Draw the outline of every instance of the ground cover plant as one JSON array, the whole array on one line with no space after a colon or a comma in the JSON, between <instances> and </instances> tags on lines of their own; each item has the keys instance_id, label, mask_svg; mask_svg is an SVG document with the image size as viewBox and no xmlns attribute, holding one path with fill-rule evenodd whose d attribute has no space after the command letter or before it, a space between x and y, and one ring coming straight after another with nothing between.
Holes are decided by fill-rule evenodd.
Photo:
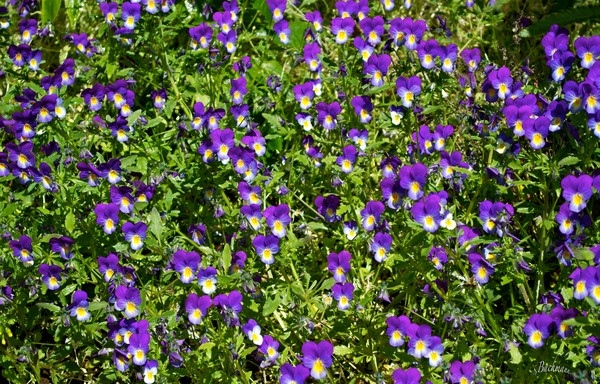
<instances>
[{"instance_id":1,"label":"ground cover plant","mask_svg":"<svg viewBox=\"0 0 600 384\"><path fill-rule=\"evenodd\" d=\"M503 11L516 2L311 1L259 0L216 2L153 0L115 2L12 0L0 9L2 64L0 76L0 363L2 378L11 382L279 383L422 383L597 382L600 363L600 160L600 29L597 24L552 25L539 39L522 24L515 31L534 51L524 53L481 38L505 23Z\"/></svg>"}]
</instances>

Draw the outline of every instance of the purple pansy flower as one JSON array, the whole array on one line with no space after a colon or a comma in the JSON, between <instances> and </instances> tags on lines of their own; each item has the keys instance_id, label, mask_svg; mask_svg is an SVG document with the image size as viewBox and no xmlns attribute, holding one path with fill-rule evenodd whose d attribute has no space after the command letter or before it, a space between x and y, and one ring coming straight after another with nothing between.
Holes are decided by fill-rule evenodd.
<instances>
[{"instance_id":1,"label":"purple pansy flower","mask_svg":"<svg viewBox=\"0 0 600 384\"><path fill-rule=\"evenodd\" d=\"M554 320L551 316L541 313L543 314L533 314L528 320L524 327L524 331L528 338L528 344L533 348L539 348L544 345L544 341L549 337L554 328L555 324Z\"/></svg>"},{"instance_id":2,"label":"purple pansy flower","mask_svg":"<svg viewBox=\"0 0 600 384\"><path fill-rule=\"evenodd\" d=\"M302 347L302 352L303 356L301 359L304 367L308 368L312 377L318 380L325 378L327 375L327 370L332 364L333 345L328 341L324 340L318 343L311 341L305 342Z\"/></svg>"}]
</instances>

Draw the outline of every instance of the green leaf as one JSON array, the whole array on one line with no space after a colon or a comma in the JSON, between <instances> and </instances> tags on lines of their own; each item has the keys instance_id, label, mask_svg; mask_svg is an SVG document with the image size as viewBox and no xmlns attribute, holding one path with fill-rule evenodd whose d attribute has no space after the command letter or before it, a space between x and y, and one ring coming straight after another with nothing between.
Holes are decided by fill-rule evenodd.
<instances>
[{"instance_id":1,"label":"green leaf","mask_svg":"<svg viewBox=\"0 0 600 384\"><path fill-rule=\"evenodd\" d=\"M527 28L520 33L521 37L539 36L549 31L550 27L556 23L562 27L566 27L571 24L576 23L597 21L600 17L600 7L596 6L588 6L562 10L558 13L554 13L547 16Z\"/></svg>"},{"instance_id":2,"label":"green leaf","mask_svg":"<svg viewBox=\"0 0 600 384\"><path fill-rule=\"evenodd\" d=\"M75 216L72 211L69 211L65 218L65 226L66 230L70 233L73 233L75 221Z\"/></svg>"},{"instance_id":3,"label":"green leaf","mask_svg":"<svg viewBox=\"0 0 600 384\"><path fill-rule=\"evenodd\" d=\"M156 238L160 241L164 228L160 215L157 209L153 208L151 212L149 217L150 219L149 227L150 231L154 234Z\"/></svg>"},{"instance_id":4,"label":"green leaf","mask_svg":"<svg viewBox=\"0 0 600 384\"><path fill-rule=\"evenodd\" d=\"M228 270L231 265L232 258L229 244L225 244L222 254L222 262L223 268L225 271L229 271Z\"/></svg>"},{"instance_id":5,"label":"green leaf","mask_svg":"<svg viewBox=\"0 0 600 384\"><path fill-rule=\"evenodd\" d=\"M511 363L514 364L520 364L522 361L522 356L518 349L518 348L514 343L510 343L509 350L509 352L511 356Z\"/></svg>"},{"instance_id":6,"label":"green leaf","mask_svg":"<svg viewBox=\"0 0 600 384\"><path fill-rule=\"evenodd\" d=\"M197 350L209 350L213 348L215 344L216 343L211 342L207 342L200 345Z\"/></svg>"},{"instance_id":7,"label":"green leaf","mask_svg":"<svg viewBox=\"0 0 600 384\"><path fill-rule=\"evenodd\" d=\"M56 17L57 17L61 7L61 0L42 0L42 5L41 9L42 17L42 24L46 24L54 21Z\"/></svg>"},{"instance_id":8,"label":"green leaf","mask_svg":"<svg viewBox=\"0 0 600 384\"><path fill-rule=\"evenodd\" d=\"M267 316L271 314L276 311L278 307L281 302L281 298L278 296L274 299L268 299L263 307L263 311L262 312L263 316Z\"/></svg>"},{"instance_id":9,"label":"green leaf","mask_svg":"<svg viewBox=\"0 0 600 384\"><path fill-rule=\"evenodd\" d=\"M579 163L580 159L574 156L568 156L559 161L558 164L560 167L572 165Z\"/></svg>"},{"instance_id":10,"label":"green leaf","mask_svg":"<svg viewBox=\"0 0 600 384\"><path fill-rule=\"evenodd\" d=\"M107 307L107 303L102 301L95 301L90 303L89 302L88 310L91 311L95 311L104 309Z\"/></svg>"},{"instance_id":11,"label":"green leaf","mask_svg":"<svg viewBox=\"0 0 600 384\"><path fill-rule=\"evenodd\" d=\"M595 255L590 249L586 247L581 247L583 248L578 248L574 250L573 251L575 258L579 260L585 260L589 261L594 259Z\"/></svg>"},{"instance_id":12,"label":"green leaf","mask_svg":"<svg viewBox=\"0 0 600 384\"><path fill-rule=\"evenodd\" d=\"M138 119L141 116L142 110L138 109L139 110L134 111L131 115L127 117L127 121L129 126L133 125Z\"/></svg>"},{"instance_id":13,"label":"green leaf","mask_svg":"<svg viewBox=\"0 0 600 384\"><path fill-rule=\"evenodd\" d=\"M334 355L340 356L344 356L349 354L352 353L352 348L350 348L346 346L340 345L338 345L334 347Z\"/></svg>"},{"instance_id":14,"label":"green leaf","mask_svg":"<svg viewBox=\"0 0 600 384\"><path fill-rule=\"evenodd\" d=\"M55 313L60 311L61 310L60 307L54 304L48 303L36 303L37 306L41 308L46 309L50 311Z\"/></svg>"}]
</instances>

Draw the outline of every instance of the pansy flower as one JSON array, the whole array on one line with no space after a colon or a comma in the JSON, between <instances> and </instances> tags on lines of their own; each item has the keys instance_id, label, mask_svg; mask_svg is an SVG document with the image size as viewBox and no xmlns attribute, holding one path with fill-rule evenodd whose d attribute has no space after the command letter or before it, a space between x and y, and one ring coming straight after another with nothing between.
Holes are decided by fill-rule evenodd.
<instances>
[{"instance_id":1,"label":"pansy flower","mask_svg":"<svg viewBox=\"0 0 600 384\"><path fill-rule=\"evenodd\" d=\"M513 84L513 80L509 69L503 66L500 69L491 71L488 75L488 79L490 82L493 89L497 91L497 95L500 99L504 99L511 95L511 87Z\"/></svg>"},{"instance_id":2,"label":"pansy flower","mask_svg":"<svg viewBox=\"0 0 600 384\"><path fill-rule=\"evenodd\" d=\"M267 5L269 8L271 12L273 19L274 22L277 22L283 19L284 13L286 9L286 4L287 6L286 0L266 0Z\"/></svg>"},{"instance_id":3,"label":"pansy flower","mask_svg":"<svg viewBox=\"0 0 600 384\"><path fill-rule=\"evenodd\" d=\"M600 36L593 36L588 38L583 36L579 36L574 43L577 55L581 60L581 67L588 69L592 67L600 55Z\"/></svg>"},{"instance_id":4,"label":"pansy flower","mask_svg":"<svg viewBox=\"0 0 600 384\"><path fill-rule=\"evenodd\" d=\"M261 334L261 328L254 319L249 319L246 324L242 328L242 330L253 343L258 346L262 345L263 341L263 337Z\"/></svg>"},{"instance_id":5,"label":"pansy flower","mask_svg":"<svg viewBox=\"0 0 600 384\"><path fill-rule=\"evenodd\" d=\"M37 34L37 28L38 24L37 20L33 19L21 19L18 24L19 29L21 38L21 42L24 44L29 44L34 36Z\"/></svg>"},{"instance_id":6,"label":"pansy flower","mask_svg":"<svg viewBox=\"0 0 600 384\"><path fill-rule=\"evenodd\" d=\"M391 346L395 347L399 347L403 345L405 341L405 337L409 336L409 332L410 333L413 326L409 318L405 316L396 317L391 316L386 319L387 328L385 333L390 337L389 342Z\"/></svg>"},{"instance_id":7,"label":"pansy flower","mask_svg":"<svg viewBox=\"0 0 600 384\"><path fill-rule=\"evenodd\" d=\"M564 52L556 53L552 58L548 60L547 65L551 68L552 72L552 77L553 81L558 83L564 80L567 73L569 73L574 62L574 56L569 50Z\"/></svg>"},{"instance_id":8,"label":"pansy flower","mask_svg":"<svg viewBox=\"0 0 600 384\"><path fill-rule=\"evenodd\" d=\"M195 252L187 252L184 250L179 250L174 253L172 265L174 270L180 274L180 279L182 283L187 284L191 283L194 279L196 275L199 265L201 258L199 254Z\"/></svg>"},{"instance_id":9,"label":"pansy flower","mask_svg":"<svg viewBox=\"0 0 600 384\"><path fill-rule=\"evenodd\" d=\"M152 14L156 14L158 11L158 9L156 5L156 0L141 0L142 4L145 6L145 10L149 13Z\"/></svg>"},{"instance_id":10,"label":"pansy flower","mask_svg":"<svg viewBox=\"0 0 600 384\"><path fill-rule=\"evenodd\" d=\"M141 4L137 3L132 3L127 1L122 4L121 9L121 17L124 22L124 27L129 30L134 30L136 23L139 21L141 12Z\"/></svg>"},{"instance_id":11,"label":"pansy flower","mask_svg":"<svg viewBox=\"0 0 600 384\"><path fill-rule=\"evenodd\" d=\"M458 49L456 44L451 44L447 46L442 46L438 47L437 52L438 55L442 64L442 70L449 73L454 72L455 66L455 62L457 58L458 54Z\"/></svg>"},{"instance_id":12,"label":"pansy flower","mask_svg":"<svg viewBox=\"0 0 600 384\"><path fill-rule=\"evenodd\" d=\"M409 17L404 19L403 24L403 29L405 37L404 45L407 49L412 50L416 49L424 34L427 29L426 23L422 20L418 20L414 21Z\"/></svg>"},{"instance_id":13,"label":"pansy flower","mask_svg":"<svg viewBox=\"0 0 600 384\"><path fill-rule=\"evenodd\" d=\"M69 260L74 256L71 252L71 247L74 243L73 239L65 236L62 236L58 238L53 238L49 240L49 244L53 252L59 253L64 260Z\"/></svg>"},{"instance_id":14,"label":"pansy flower","mask_svg":"<svg viewBox=\"0 0 600 384\"><path fill-rule=\"evenodd\" d=\"M99 111L102 107L102 102L105 96L105 90L103 84L97 83L91 88L87 88L82 91L81 95L84 99L84 102L87 104L91 111Z\"/></svg>"},{"instance_id":15,"label":"pansy flower","mask_svg":"<svg viewBox=\"0 0 600 384\"><path fill-rule=\"evenodd\" d=\"M580 84L583 95L583 106L588 114L594 114L600 110L600 89L597 88L595 84L586 81Z\"/></svg>"},{"instance_id":16,"label":"pansy flower","mask_svg":"<svg viewBox=\"0 0 600 384\"><path fill-rule=\"evenodd\" d=\"M223 129L216 129L212 131L210 135L213 142L213 147L212 149L214 153L217 153L217 156L223 164L226 164L230 159L228 155L229 150L234 147L234 132L228 128Z\"/></svg>"},{"instance_id":17,"label":"pansy flower","mask_svg":"<svg viewBox=\"0 0 600 384\"><path fill-rule=\"evenodd\" d=\"M81 290L78 290L74 292L72 299L72 303L66 308L70 311L70 316L76 317L78 321L85 321L89 319L91 315L88 309L89 305L88 300L88 296L86 292Z\"/></svg>"},{"instance_id":18,"label":"pansy flower","mask_svg":"<svg viewBox=\"0 0 600 384\"><path fill-rule=\"evenodd\" d=\"M392 379L394 380L394 384L416 384L420 383L421 375L420 371L416 367L412 367L405 370L403 369L396 369L392 374Z\"/></svg>"},{"instance_id":19,"label":"pansy flower","mask_svg":"<svg viewBox=\"0 0 600 384\"><path fill-rule=\"evenodd\" d=\"M384 178L380 183L380 187L382 192L382 196L386 203L389 208L397 210L402 206L403 197L406 195L405 191L400 185L399 179L391 178Z\"/></svg>"},{"instance_id":20,"label":"pansy flower","mask_svg":"<svg viewBox=\"0 0 600 384\"><path fill-rule=\"evenodd\" d=\"M381 55L371 55L367 61L364 68L363 73L371 76L371 85L375 87L379 87L384 85L384 78L388 71L389 67L391 63L391 57L385 53Z\"/></svg>"},{"instance_id":21,"label":"pansy flower","mask_svg":"<svg viewBox=\"0 0 600 384\"><path fill-rule=\"evenodd\" d=\"M363 228L367 231L372 231L379 222L381 218L381 214L384 212L385 208L384 204L379 201L369 201L361 212L362 222Z\"/></svg>"},{"instance_id":22,"label":"pansy flower","mask_svg":"<svg viewBox=\"0 0 600 384\"><path fill-rule=\"evenodd\" d=\"M148 227L145 223L141 222L135 223L127 222L122 225L122 230L124 234L125 240L129 242L132 250L136 251L140 249L143 245L143 241L146 237L146 232Z\"/></svg>"},{"instance_id":23,"label":"pansy flower","mask_svg":"<svg viewBox=\"0 0 600 384\"><path fill-rule=\"evenodd\" d=\"M423 196L427 177L427 168L422 163L417 163L412 166L406 165L401 168L399 174L401 187L407 191L408 197L415 201L419 199Z\"/></svg>"},{"instance_id":24,"label":"pansy flower","mask_svg":"<svg viewBox=\"0 0 600 384\"><path fill-rule=\"evenodd\" d=\"M385 33L384 24L384 19L378 15L372 18L365 17L360 20L359 25L368 43L374 46L380 43L382 35Z\"/></svg>"},{"instance_id":25,"label":"pansy flower","mask_svg":"<svg viewBox=\"0 0 600 384\"><path fill-rule=\"evenodd\" d=\"M61 275L63 270L60 266L54 265L50 265L43 263L38 267L38 271L42 277L42 280L49 290L57 290L60 286L60 282L62 279Z\"/></svg>"},{"instance_id":26,"label":"pansy flower","mask_svg":"<svg viewBox=\"0 0 600 384\"><path fill-rule=\"evenodd\" d=\"M558 305L552 309L550 315L554 320L555 324L555 328L559 337L564 339L573 335L574 331L572 327L568 325L563 321L575 318L579 314L578 310L574 308L570 308L566 309L559 305Z\"/></svg>"},{"instance_id":27,"label":"pansy flower","mask_svg":"<svg viewBox=\"0 0 600 384\"><path fill-rule=\"evenodd\" d=\"M316 106L318 113L317 119L322 126L327 130L331 130L335 128L337 124L337 119L338 115L342 112L342 108L338 102L333 102L329 104L323 102L319 102Z\"/></svg>"},{"instance_id":28,"label":"pansy flower","mask_svg":"<svg viewBox=\"0 0 600 384\"><path fill-rule=\"evenodd\" d=\"M109 282L112 278L114 274L120 271L119 260L118 256L111 252L107 257L98 257L97 261L99 266L98 270L104 277L105 282Z\"/></svg>"},{"instance_id":29,"label":"pansy flower","mask_svg":"<svg viewBox=\"0 0 600 384\"><path fill-rule=\"evenodd\" d=\"M366 150L366 147L368 139L368 130L365 130L367 129L361 131L357 129L351 129L349 133L348 132L348 136L359 148L362 151Z\"/></svg>"},{"instance_id":30,"label":"pansy flower","mask_svg":"<svg viewBox=\"0 0 600 384\"><path fill-rule=\"evenodd\" d=\"M353 145L349 145L343 148L343 154L337 157L336 162L341 168L342 172L348 174L352 172L355 163L357 158L357 150Z\"/></svg>"},{"instance_id":31,"label":"pansy flower","mask_svg":"<svg viewBox=\"0 0 600 384\"><path fill-rule=\"evenodd\" d=\"M273 235L264 236L262 235L258 235L253 239L252 243L257 253L260 257L262 262L268 265L274 263L274 255L278 253L280 249L279 246L279 238Z\"/></svg>"},{"instance_id":32,"label":"pansy flower","mask_svg":"<svg viewBox=\"0 0 600 384\"><path fill-rule=\"evenodd\" d=\"M417 76L413 76L410 78L402 77L402 76L397 79L396 84L397 90L397 94L402 100L403 106L407 108L411 108L413 103L415 99L421 92L421 88L422 80Z\"/></svg>"},{"instance_id":33,"label":"pansy flower","mask_svg":"<svg viewBox=\"0 0 600 384\"><path fill-rule=\"evenodd\" d=\"M305 342L302 347L302 352L303 356L301 359L304 366L309 369L312 377L318 380L325 378L327 375L327 368L331 367L332 363L333 345L328 341L325 340L318 343L311 341Z\"/></svg>"},{"instance_id":34,"label":"pansy flower","mask_svg":"<svg viewBox=\"0 0 600 384\"><path fill-rule=\"evenodd\" d=\"M461 56L465 63L467 67L469 72L474 72L477 70L478 66L481 61L481 52L477 47L472 49L465 49L461 52Z\"/></svg>"},{"instance_id":35,"label":"pansy flower","mask_svg":"<svg viewBox=\"0 0 600 384\"><path fill-rule=\"evenodd\" d=\"M275 362L279 356L278 349L280 344L274 338L269 335L263 335L263 341L258 350L261 353L265 356L267 360L271 362Z\"/></svg>"},{"instance_id":36,"label":"pansy flower","mask_svg":"<svg viewBox=\"0 0 600 384\"><path fill-rule=\"evenodd\" d=\"M456 360L451 363L449 370L449 379L452 384L457 384L472 383L474 379L475 372L476 366L474 362L470 361L462 362L460 360Z\"/></svg>"},{"instance_id":37,"label":"pansy flower","mask_svg":"<svg viewBox=\"0 0 600 384\"><path fill-rule=\"evenodd\" d=\"M343 231L346 236L348 240L353 240L356 236L358 233L358 225L356 221L348 221L343 223Z\"/></svg>"},{"instance_id":38,"label":"pansy flower","mask_svg":"<svg viewBox=\"0 0 600 384\"><path fill-rule=\"evenodd\" d=\"M338 283L344 283L347 278L346 274L350 271L351 265L350 267L351 254L347 251L344 250L338 253L331 252L328 257L328 269L333 275L334 280Z\"/></svg>"},{"instance_id":39,"label":"pansy flower","mask_svg":"<svg viewBox=\"0 0 600 384\"><path fill-rule=\"evenodd\" d=\"M544 341L549 337L555 326L554 320L551 316L541 313L543 314L535 314L531 315L524 327L524 331L528 338L528 344L533 348L539 348L544 345Z\"/></svg>"},{"instance_id":40,"label":"pansy flower","mask_svg":"<svg viewBox=\"0 0 600 384\"><path fill-rule=\"evenodd\" d=\"M242 309L242 296L240 292L235 290L227 294L221 294L216 296L213 301L214 305L221 308L222 314L228 326L235 326L239 324L238 315Z\"/></svg>"},{"instance_id":41,"label":"pansy flower","mask_svg":"<svg viewBox=\"0 0 600 384\"><path fill-rule=\"evenodd\" d=\"M387 233L378 232L376 233L370 246L370 249L376 261L380 263L386 259L391 247L392 241L392 236Z\"/></svg>"},{"instance_id":42,"label":"pansy flower","mask_svg":"<svg viewBox=\"0 0 600 384\"><path fill-rule=\"evenodd\" d=\"M479 204L480 218L483 224L483 230L487 233L496 233L498 236L502 237L505 232L507 225L514 213L514 209L511 205L498 202L493 203L489 200L485 200Z\"/></svg>"},{"instance_id":43,"label":"pansy flower","mask_svg":"<svg viewBox=\"0 0 600 384\"><path fill-rule=\"evenodd\" d=\"M33 263L34 256L32 246L32 239L26 235L21 235L18 240L12 240L8 243L10 247L13 251L14 256L18 258L22 262L28 265L34 264Z\"/></svg>"},{"instance_id":44,"label":"pansy flower","mask_svg":"<svg viewBox=\"0 0 600 384\"><path fill-rule=\"evenodd\" d=\"M281 20L280 20L274 24L273 29L282 44L288 44L290 41L290 37L291 31L289 27L289 23L287 20L283 19Z\"/></svg>"},{"instance_id":45,"label":"pansy flower","mask_svg":"<svg viewBox=\"0 0 600 384\"><path fill-rule=\"evenodd\" d=\"M332 291L333 297L338 303L338 309L343 310L347 310L350 306L350 304L353 298L354 285L348 282L343 284L336 284L332 287Z\"/></svg>"},{"instance_id":46,"label":"pansy flower","mask_svg":"<svg viewBox=\"0 0 600 384\"><path fill-rule=\"evenodd\" d=\"M442 247L433 247L429 253L428 258L433 264L436 269L441 271L443 267L444 264L448 262L448 257L444 248Z\"/></svg>"},{"instance_id":47,"label":"pansy flower","mask_svg":"<svg viewBox=\"0 0 600 384\"><path fill-rule=\"evenodd\" d=\"M336 43L341 44L345 44L349 38L352 34L355 26L355 21L350 17L340 18L342 17L337 17L331 20L331 32L335 37Z\"/></svg>"},{"instance_id":48,"label":"pansy flower","mask_svg":"<svg viewBox=\"0 0 600 384\"><path fill-rule=\"evenodd\" d=\"M532 124L528 125L525 131L525 136L530 140L530 144L533 149L542 149L545 145L545 139L547 138L549 130L550 122L548 118L544 116L540 116Z\"/></svg>"},{"instance_id":49,"label":"pansy flower","mask_svg":"<svg viewBox=\"0 0 600 384\"><path fill-rule=\"evenodd\" d=\"M340 198L335 195L329 195L325 197L319 195L315 200L315 204L317 208L317 212L322 215L327 222L334 222L340 220L340 216L336 215L336 211L340 205Z\"/></svg>"},{"instance_id":50,"label":"pansy flower","mask_svg":"<svg viewBox=\"0 0 600 384\"><path fill-rule=\"evenodd\" d=\"M438 228L442 219L440 212L440 198L436 195L433 194L425 196L423 200L415 202L411 210L412 215L416 222L423 226L423 229L431 233L435 232Z\"/></svg>"},{"instance_id":51,"label":"pansy flower","mask_svg":"<svg viewBox=\"0 0 600 384\"><path fill-rule=\"evenodd\" d=\"M140 292L137 288L133 287L127 287L122 285L117 287L115 291L115 296L116 300L114 306L116 310L120 311L124 311L125 318L129 319L137 316L140 312L139 306L141 305L141 299Z\"/></svg>"},{"instance_id":52,"label":"pansy flower","mask_svg":"<svg viewBox=\"0 0 600 384\"><path fill-rule=\"evenodd\" d=\"M574 81L570 80L563 85L563 92L565 101L568 101L569 109L572 113L576 113L582 109L583 109L583 99L584 97L582 84L578 84Z\"/></svg>"},{"instance_id":53,"label":"pansy flower","mask_svg":"<svg viewBox=\"0 0 600 384\"><path fill-rule=\"evenodd\" d=\"M288 363L284 363L280 368L281 375L279 382L281 384L304 384L306 380L310 375L311 371L302 365L295 366L295 367Z\"/></svg>"},{"instance_id":54,"label":"pansy flower","mask_svg":"<svg viewBox=\"0 0 600 384\"><path fill-rule=\"evenodd\" d=\"M243 103L243 99L247 92L247 81L245 77L241 77L237 79L232 79L231 82L230 94L232 98L232 102L239 105Z\"/></svg>"},{"instance_id":55,"label":"pansy flower","mask_svg":"<svg viewBox=\"0 0 600 384\"><path fill-rule=\"evenodd\" d=\"M189 34L191 38L191 48L194 50L198 49L198 46L204 49L208 48L210 44L213 37L213 31L211 27L206 23L201 23L199 26L193 27L189 29Z\"/></svg>"},{"instance_id":56,"label":"pansy flower","mask_svg":"<svg viewBox=\"0 0 600 384\"><path fill-rule=\"evenodd\" d=\"M439 45L438 41L434 39L431 39L426 41L424 40L420 42L417 48L417 53L419 58L421 62L421 66L426 69L432 69L435 65L435 59L438 55L438 51Z\"/></svg>"},{"instance_id":57,"label":"pansy flower","mask_svg":"<svg viewBox=\"0 0 600 384\"><path fill-rule=\"evenodd\" d=\"M233 54L236 50L237 38L237 34L235 30L230 30L230 31L226 33L224 32L220 32L217 36L217 40L219 40L223 45L229 54Z\"/></svg>"},{"instance_id":58,"label":"pansy flower","mask_svg":"<svg viewBox=\"0 0 600 384\"><path fill-rule=\"evenodd\" d=\"M295 96L296 101L300 102L300 108L304 110L309 109L312 105L312 100L315 95L312 82L307 82L302 84L298 84L293 87L293 91Z\"/></svg>"},{"instance_id":59,"label":"pansy flower","mask_svg":"<svg viewBox=\"0 0 600 384\"><path fill-rule=\"evenodd\" d=\"M8 152L8 159L16 164L17 167L21 169L26 169L35 166L35 156L33 152L34 146L31 141L25 141L17 145L12 142L7 143L5 147Z\"/></svg>"},{"instance_id":60,"label":"pansy flower","mask_svg":"<svg viewBox=\"0 0 600 384\"><path fill-rule=\"evenodd\" d=\"M307 65L312 72L316 72L320 71L321 67L321 62L318 56L322 53L318 43L317 42L313 42L305 45L303 50L304 54L304 60Z\"/></svg>"},{"instance_id":61,"label":"pansy flower","mask_svg":"<svg viewBox=\"0 0 600 384\"><path fill-rule=\"evenodd\" d=\"M132 357L133 363L139 366L145 365L147 358L147 354L149 349L150 337L149 333L132 334L129 340L128 352Z\"/></svg>"},{"instance_id":62,"label":"pansy flower","mask_svg":"<svg viewBox=\"0 0 600 384\"><path fill-rule=\"evenodd\" d=\"M421 325L417 327L411 327L409 331L409 335L410 339L408 345L408 354L412 355L416 358L420 358L424 357L428 355L430 351L430 347L432 344L431 327L427 325Z\"/></svg>"},{"instance_id":63,"label":"pansy flower","mask_svg":"<svg viewBox=\"0 0 600 384\"><path fill-rule=\"evenodd\" d=\"M380 0L380 1L383 6L385 11L389 11L388 12L393 10L395 6L395 4L394 0Z\"/></svg>"},{"instance_id":64,"label":"pansy flower","mask_svg":"<svg viewBox=\"0 0 600 384\"><path fill-rule=\"evenodd\" d=\"M155 378L158 372L158 362L155 360L150 360L145 363L142 374L145 384L151 384L155 382ZM147 0L149 2L154 0Z\"/></svg>"},{"instance_id":65,"label":"pansy flower","mask_svg":"<svg viewBox=\"0 0 600 384\"><path fill-rule=\"evenodd\" d=\"M202 291L206 294L209 295L215 292L216 288L217 280L216 276L217 272L215 268L211 266L205 268L200 268L198 271L198 284L202 287Z\"/></svg>"},{"instance_id":66,"label":"pansy flower","mask_svg":"<svg viewBox=\"0 0 600 384\"><path fill-rule=\"evenodd\" d=\"M353 41L353 46L357 49L363 60L366 63L371 56L373 54L374 50L373 46L369 45L363 38L359 37L355 37Z\"/></svg>"},{"instance_id":67,"label":"pansy flower","mask_svg":"<svg viewBox=\"0 0 600 384\"><path fill-rule=\"evenodd\" d=\"M592 197L592 187L593 179L587 175L583 175L576 177L572 175L569 175L561 180L561 186L563 190L562 195L565 200L570 203L569 207L574 212L581 212L586 206L587 201Z\"/></svg>"},{"instance_id":68,"label":"pansy flower","mask_svg":"<svg viewBox=\"0 0 600 384\"><path fill-rule=\"evenodd\" d=\"M113 203L106 204L100 203L95 206L94 212L96 215L96 220L97 224L102 226L105 233L110 235L116 230L118 222L118 218L119 206Z\"/></svg>"},{"instance_id":69,"label":"pansy flower","mask_svg":"<svg viewBox=\"0 0 600 384\"><path fill-rule=\"evenodd\" d=\"M541 43L545 51L545 53L548 58L552 58L557 52L563 52L568 51L569 39L568 32L566 29L562 28L555 24L553 25L548 33L546 33L542 39Z\"/></svg>"},{"instance_id":70,"label":"pansy flower","mask_svg":"<svg viewBox=\"0 0 600 384\"><path fill-rule=\"evenodd\" d=\"M101 2L99 5L104 17L107 24L112 25L114 24L114 21L118 12L118 4L115 2L107 3L109 2Z\"/></svg>"},{"instance_id":71,"label":"pansy flower","mask_svg":"<svg viewBox=\"0 0 600 384\"><path fill-rule=\"evenodd\" d=\"M273 235L279 238L285 237L286 233L286 226L292 221L289 215L290 211L289 205L285 204L280 204L282 205L268 207L263 213L264 218L265 217L267 225L271 228Z\"/></svg>"},{"instance_id":72,"label":"pansy flower","mask_svg":"<svg viewBox=\"0 0 600 384\"><path fill-rule=\"evenodd\" d=\"M473 272L475 280L480 284L484 284L488 282L490 275L494 273L494 267L484 258L479 254L475 253L471 253L468 257L469 262L471 265L471 271Z\"/></svg>"},{"instance_id":73,"label":"pansy flower","mask_svg":"<svg viewBox=\"0 0 600 384\"><path fill-rule=\"evenodd\" d=\"M355 1L351 0L340 0L335 3L336 10L338 11L338 15L342 18L346 18L351 17L357 13L358 9L358 5Z\"/></svg>"},{"instance_id":74,"label":"pansy flower","mask_svg":"<svg viewBox=\"0 0 600 384\"><path fill-rule=\"evenodd\" d=\"M445 179L453 179L456 174L454 169L455 167L466 168L464 169L470 168L468 164L462 161L463 156L459 151L455 151L451 154L445 151L441 152L440 166L442 175ZM460 173L459 176L464 179L467 175L463 173Z\"/></svg>"},{"instance_id":75,"label":"pansy flower","mask_svg":"<svg viewBox=\"0 0 600 384\"><path fill-rule=\"evenodd\" d=\"M202 319L206 316L208 308L212 307L212 300L209 296L205 295L201 297L197 296L195 293L190 293L187 297L185 303L185 308L188 315L188 319L191 324L197 325L201 323Z\"/></svg>"}]
</instances>

